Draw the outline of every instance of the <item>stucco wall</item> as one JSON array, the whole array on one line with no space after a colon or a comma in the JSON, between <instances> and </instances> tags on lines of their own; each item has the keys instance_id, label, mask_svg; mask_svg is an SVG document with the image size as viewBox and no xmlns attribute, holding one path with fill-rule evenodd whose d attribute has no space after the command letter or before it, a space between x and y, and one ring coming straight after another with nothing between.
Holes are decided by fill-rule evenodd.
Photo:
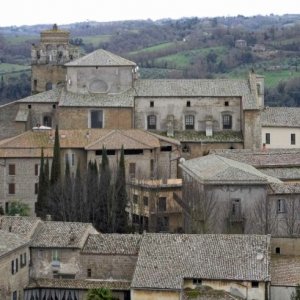
<instances>
[{"instance_id":1,"label":"stucco wall","mask_svg":"<svg viewBox=\"0 0 300 300\"><path fill-rule=\"evenodd\" d=\"M266 141L266 133L270 133L270 144L266 144L266 148L296 148L300 148L300 128L278 127L262 127L262 141L261 139L262 144L267 142ZM291 134L295 134L296 138L295 141L295 145L291 145Z\"/></svg>"},{"instance_id":2,"label":"stucco wall","mask_svg":"<svg viewBox=\"0 0 300 300\"><path fill-rule=\"evenodd\" d=\"M270 293L270 299L273 300L289 300L291 299L291 295L294 291L295 294L295 287L274 286L273 286L271 284Z\"/></svg>"},{"instance_id":3,"label":"stucco wall","mask_svg":"<svg viewBox=\"0 0 300 300\"><path fill-rule=\"evenodd\" d=\"M244 148L247 149L261 149L261 139L262 141L261 134L260 111L258 110L250 110L248 111L244 111L244 126L243 130L244 138Z\"/></svg>"},{"instance_id":4,"label":"stucco wall","mask_svg":"<svg viewBox=\"0 0 300 300\"><path fill-rule=\"evenodd\" d=\"M174 115L174 130L184 130L185 115L194 115L195 119L195 131L206 131L206 124L205 122L208 117L212 117L213 121L213 131L218 131L222 130L222 114L227 113L232 115L232 130L237 131L241 131L241 113L240 98L236 97L192 97L188 98L182 97L162 97L158 98L144 97L139 97L135 99L135 127L141 129L147 129L147 115L157 115L157 130L167 131L167 115ZM150 108L150 102L154 101L154 106ZM190 101L190 107L187 107L187 101ZM228 102L229 106L225 106L225 102Z\"/></svg>"},{"instance_id":5,"label":"stucco wall","mask_svg":"<svg viewBox=\"0 0 300 300\"><path fill-rule=\"evenodd\" d=\"M101 67L96 66L94 67L68 67L67 72L67 77L68 79L67 90L71 92L76 93L85 94L90 92L99 93L120 93L125 91L132 87L133 75L132 70L132 66L126 67L127 66L119 67L121 66L113 67L114 66L106 67Z\"/></svg>"},{"instance_id":6,"label":"stucco wall","mask_svg":"<svg viewBox=\"0 0 300 300\"><path fill-rule=\"evenodd\" d=\"M23 290L27 285L29 281L29 265L30 259L29 248L26 246L20 248L5 256L1 257L0 262L0 296L1 300L12 300L12 292L17 291L18 299L23 299ZM16 261L18 258L18 272L12 275L12 260ZM21 268L20 263L20 255L26 253L26 265Z\"/></svg>"},{"instance_id":7,"label":"stucco wall","mask_svg":"<svg viewBox=\"0 0 300 300\"><path fill-rule=\"evenodd\" d=\"M154 300L152 299L159 300L180 300L180 293L176 291L160 290L154 291L156 290L148 290L144 289L144 290L131 289L131 300Z\"/></svg>"}]
</instances>

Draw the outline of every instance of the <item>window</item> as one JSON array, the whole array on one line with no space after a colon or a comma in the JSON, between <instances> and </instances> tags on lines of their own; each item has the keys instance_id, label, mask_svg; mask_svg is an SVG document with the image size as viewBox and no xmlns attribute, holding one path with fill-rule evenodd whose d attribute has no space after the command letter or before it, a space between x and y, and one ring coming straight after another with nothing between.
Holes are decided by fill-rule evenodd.
<instances>
[{"instance_id":1,"label":"window","mask_svg":"<svg viewBox=\"0 0 300 300\"><path fill-rule=\"evenodd\" d=\"M156 116L154 115L149 115L147 118L147 128L150 129L156 129Z\"/></svg>"},{"instance_id":2,"label":"window","mask_svg":"<svg viewBox=\"0 0 300 300\"><path fill-rule=\"evenodd\" d=\"M172 146L162 146L160 149L161 152L168 152L172 151Z\"/></svg>"},{"instance_id":3,"label":"window","mask_svg":"<svg viewBox=\"0 0 300 300\"><path fill-rule=\"evenodd\" d=\"M146 196L143 197L143 202L144 206L148 206L148 197Z\"/></svg>"},{"instance_id":4,"label":"window","mask_svg":"<svg viewBox=\"0 0 300 300\"><path fill-rule=\"evenodd\" d=\"M258 288L259 286L259 282L257 281L252 281L251 284L252 288Z\"/></svg>"},{"instance_id":5,"label":"window","mask_svg":"<svg viewBox=\"0 0 300 300\"><path fill-rule=\"evenodd\" d=\"M194 116L192 115L186 115L185 118L185 129L194 129Z\"/></svg>"},{"instance_id":6,"label":"window","mask_svg":"<svg viewBox=\"0 0 300 300\"><path fill-rule=\"evenodd\" d=\"M284 213L285 211L285 205L284 201L285 203L284 199L278 199L277 202L277 213Z\"/></svg>"},{"instance_id":7,"label":"window","mask_svg":"<svg viewBox=\"0 0 300 300\"><path fill-rule=\"evenodd\" d=\"M228 114L226 114L222 116L223 128L224 129L232 129L232 116Z\"/></svg>"},{"instance_id":8,"label":"window","mask_svg":"<svg viewBox=\"0 0 300 300\"><path fill-rule=\"evenodd\" d=\"M96 111L92 111L90 112L91 122L91 128L103 128L103 111L97 110Z\"/></svg>"},{"instance_id":9,"label":"window","mask_svg":"<svg viewBox=\"0 0 300 300\"><path fill-rule=\"evenodd\" d=\"M275 249L275 253L278 254L280 254L281 250L280 251L280 247L276 247Z\"/></svg>"},{"instance_id":10,"label":"window","mask_svg":"<svg viewBox=\"0 0 300 300\"><path fill-rule=\"evenodd\" d=\"M150 101L150 107L154 107L154 101Z\"/></svg>"},{"instance_id":11,"label":"window","mask_svg":"<svg viewBox=\"0 0 300 300\"><path fill-rule=\"evenodd\" d=\"M158 231L168 231L169 227L169 218L167 217L158 217L157 220Z\"/></svg>"},{"instance_id":12,"label":"window","mask_svg":"<svg viewBox=\"0 0 300 300\"><path fill-rule=\"evenodd\" d=\"M153 177L154 177L154 159L151 159L150 162L150 176Z\"/></svg>"},{"instance_id":13,"label":"window","mask_svg":"<svg viewBox=\"0 0 300 300\"><path fill-rule=\"evenodd\" d=\"M166 211L166 197L159 197L158 202L158 211L163 212L161 211Z\"/></svg>"},{"instance_id":14,"label":"window","mask_svg":"<svg viewBox=\"0 0 300 300\"><path fill-rule=\"evenodd\" d=\"M52 107L54 109L56 109L56 104L53 104Z\"/></svg>"},{"instance_id":15,"label":"window","mask_svg":"<svg viewBox=\"0 0 300 300\"><path fill-rule=\"evenodd\" d=\"M240 214L240 199L232 199L232 211L231 209L232 216L239 216Z\"/></svg>"},{"instance_id":16,"label":"window","mask_svg":"<svg viewBox=\"0 0 300 300\"><path fill-rule=\"evenodd\" d=\"M37 183L35 183L34 188L34 192L37 196L38 192L38 188L39 184Z\"/></svg>"},{"instance_id":17,"label":"window","mask_svg":"<svg viewBox=\"0 0 300 300\"><path fill-rule=\"evenodd\" d=\"M138 195L133 195L133 203L136 204L138 203Z\"/></svg>"},{"instance_id":18,"label":"window","mask_svg":"<svg viewBox=\"0 0 300 300\"><path fill-rule=\"evenodd\" d=\"M229 106L229 102L227 101L225 101L224 105L227 106Z\"/></svg>"},{"instance_id":19,"label":"window","mask_svg":"<svg viewBox=\"0 0 300 300\"><path fill-rule=\"evenodd\" d=\"M9 183L8 186L8 190L9 194L15 194L15 184L13 183Z\"/></svg>"},{"instance_id":20,"label":"window","mask_svg":"<svg viewBox=\"0 0 300 300\"><path fill-rule=\"evenodd\" d=\"M51 116L47 115L46 114L43 118L43 125L48 127L52 127L52 120Z\"/></svg>"},{"instance_id":21,"label":"window","mask_svg":"<svg viewBox=\"0 0 300 300\"><path fill-rule=\"evenodd\" d=\"M291 145L295 145L296 143L296 135L297 134L293 133L291 135Z\"/></svg>"},{"instance_id":22,"label":"window","mask_svg":"<svg viewBox=\"0 0 300 300\"><path fill-rule=\"evenodd\" d=\"M12 296L12 300L17 300L17 291L14 291Z\"/></svg>"},{"instance_id":23,"label":"window","mask_svg":"<svg viewBox=\"0 0 300 300\"><path fill-rule=\"evenodd\" d=\"M9 164L9 175L12 175L10 176L15 175L16 175L16 171L15 164Z\"/></svg>"},{"instance_id":24,"label":"window","mask_svg":"<svg viewBox=\"0 0 300 300\"><path fill-rule=\"evenodd\" d=\"M113 150L107 149L106 152L107 155L115 155L115 150ZM102 154L102 150L96 150L95 152L96 156L101 156Z\"/></svg>"},{"instance_id":25,"label":"window","mask_svg":"<svg viewBox=\"0 0 300 300\"><path fill-rule=\"evenodd\" d=\"M129 174L131 178L135 178L135 176L136 164L134 163L129 163Z\"/></svg>"},{"instance_id":26,"label":"window","mask_svg":"<svg viewBox=\"0 0 300 300\"><path fill-rule=\"evenodd\" d=\"M35 164L34 170L35 176L39 176L39 165L37 164Z\"/></svg>"},{"instance_id":27,"label":"window","mask_svg":"<svg viewBox=\"0 0 300 300\"><path fill-rule=\"evenodd\" d=\"M125 149L124 151L124 155L138 155L143 154L143 149Z\"/></svg>"},{"instance_id":28,"label":"window","mask_svg":"<svg viewBox=\"0 0 300 300\"><path fill-rule=\"evenodd\" d=\"M45 91L52 90L52 82L47 82L45 87L46 89L47 90ZM50 59L51 61L51 57L50 55Z\"/></svg>"},{"instance_id":29,"label":"window","mask_svg":"<svg viewBox=\"0 0 300 300\"><path fill-rule=\"evenodd\" d=\"M28 109L31 109L32 107L30 103L28 106Z\"/></svg>"},{"instance_id":30,"label":"window","mask_svg":"<svg viewBox=\"0 0 300 300\"><path fill-rule=\"evenodd\" d=\"M15 265L15 269L17 273L18 271L18 258L16 258Z\"/></svg>"},{"instance_id":31,"label":"window","mask_svg":"<svg viewBox=\"0 0 300 300\"><path fill-rule=\"evenodd\" d=\"M53 249L52 252L52 261L60 261L59 250L57 249Z\"/></svg>"},{"instance_id":32,"label":"window","mask_svg":"<svg viewBox=\"0 0 300 300\"><path fill-rule=\"evenodd\" d=\"M15 274L15 262L13 259L11 262L11 273L14 274Z\"/></svg>"},{"instance_id":33,"label":"window","mask_svg":"<svg viewBox=\"0 0 300 300\"><path fill-rule=\"evenodd\" d=\"M265 136L265 144L270 144L270 133L266 133Z\"/></svg>"},{"instance_id":34,"label":"window","mask_svg":"<svg viewBox=\"0 0 300 300\"><path fill-rule=\"evenodd\" d=\"M67 153L65 153L65 164L69 163L69 154Z\"/></svg>"},{"instance_id":35,"label":"window","mask_svg":"<svg viewBox=\"0 0 300 300\"><path fill-rule=\"evenodd\" d=\"M133 214L132 217L132 223L135 224L139 224L140 222L140 216L136 214Z\"/></svg>"},{"instance_id":36,"label":"window","mask_svg":"<svg viewBox=\"0 0 300 300\"><path fill-rule=\"evenodd\" d=\"M202 283L202 279L197 278L193 278L193 284L196 285L201 285Z\"/></svg>"},{"instance_id":37,"label":"window","mask_svg":"<svg viewBox=\"0 0 300 300\"><path fill-rule=\"evenodd\" d=\"M191 102L189 101L187 101L186 104L187 107L190 107L191 106Z\"/></svg>"},{"instance_id":38,"label":"window","mask_svg":"<svg viewBox=\"0 0 300 300\"><path fill-rule=\"evenodd\" d=\"M25 253L20 255L20 266L22 269L25 265L26 266L27 261L26 260L26 251Z\"/></svg>"},{"instance_id":39,"label":"window","mask_svg":"<svg viewBox=\"0 0 300 300\"><path fill-rule=\"evenodd\" d=\"M71 155L71 165L74 166L75 166L75 155L73 152Z\"/></svg>"},{"instance_id":40,"label":"window","mask_svg":"<svg viewBox=\"0 0 300 300\"><path fill-rule=\"evenodd\" d=\"M37 79L34 79L33 84L33 90L36 91L37 87Z\"/></svg>"},{"instance_id":41,"label":"window","mask_svg":"<svg viewBox=\"0 0 300 300\"><path fill-rule=\"evenodd\" d=\"M92 273L90 268L88 269L87 270L87 277L90 278L91 278Z\"/></svg>"}]
</instances>

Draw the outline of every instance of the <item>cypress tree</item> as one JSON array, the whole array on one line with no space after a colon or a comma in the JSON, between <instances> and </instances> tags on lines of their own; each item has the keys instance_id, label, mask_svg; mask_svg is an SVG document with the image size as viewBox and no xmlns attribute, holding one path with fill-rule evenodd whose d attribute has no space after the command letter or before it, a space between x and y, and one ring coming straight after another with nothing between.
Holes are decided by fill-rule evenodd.
<instances>
[{"instance_id":1,"label":"cypress tree","mask_svg":"<svg viewBox=\"0 0 300 300\"><path fill-rule=\"evenodd\" d=\"M65 173L63 185L62 205L63 211L63 219L67 221L75 221L74 218L74 208L72 202L72 181L71 177L69 160L67 158L65 168Z\"/></svg>"},{"instance_id":2,"label":"cypress tree","mask_svg":"<svg viewBox=\"0 0 300 300\"><path fill-rule=\"evenodd\" d=\"M110 232L112 227L112 221L113 215L111 191L111 173L109 165L109 162L106 149L103 146L102 153L102 159L100 167L99 189L98 198L97 223L98 227L101 232Z\"/></svg>"},{"instance_id":3,"label":"cypress tree","mask_svg":"<svg viewBox=\"0 0 300 300\"><path fill-rule=\"evenodd\" d=\"M53 159L51 169L51 185L53 185L58 182L61 178L61 172L60 155L60 151L59 132L58 127L56 124L55 134L55 138L53 152Z\"/></svg>"},{"instance_id":4,"label":"cypress tree","mask_svg":"<svg viewBox=\"0 0 300 300\"><path fill-rule=\"evenodd\" d=\"M125 165L124 154L124 150L123 146L122 146L120 158L115 185L115 195L114 200L115 214L114 231L118 233L124 233L128 231L128 219L126 209L128 201L126 189Z\"/></svg>"},{"instance_id":5,"label":"cypress tree","mask_svg":"<svg viewBox=\"0 0 300 300\"><path fill-rule=\"evenodd\" d=\"M86 183L87 189L87 197L86 195L88 209L89 219L90 222L98 229L96 222L96 217L97 212L96 211L97 205L98 183L98 171L96 162L93 162L89 161L87 175L87 179Z\"/></svg>"},{"instance_id":6,"label":"cypress tree","mask_svg":"<svg viewBox=\"0 0 300 300\"><path fill-rule=\"evenodd\" d=\"M80 168L80 161L78 160L76 172L75 179L73 187L73 194L72 199L74 207L75 219L74 221L81 222L87 222L89 221L88 214L88 208L86 200L86 197L84 197L84 185L83 185L81 173Z\"/></svg>"},{"instance_id":7,"label":"cypress tree","mask_svg":"<svg viewBox=\"0 0 300 300\"><path fill-rule=\"evenodd\" d=\"M48 193L46 177L45 171L44 158L44 152L42 147L41 151L40 170L39 174L38 191L37 201L35 204L35 212L37 216L43 219L45 219L45 217L47 213L47 193Z\"/></svg>"}]
</instances>

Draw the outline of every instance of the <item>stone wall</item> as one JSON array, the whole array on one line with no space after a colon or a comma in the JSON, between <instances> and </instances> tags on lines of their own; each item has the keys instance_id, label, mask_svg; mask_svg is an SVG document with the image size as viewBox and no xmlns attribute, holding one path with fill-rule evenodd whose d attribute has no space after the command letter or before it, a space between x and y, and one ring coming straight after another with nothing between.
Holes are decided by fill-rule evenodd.
<instances>
[{"instance_id":1,"label":"stone wall","mask_svg":"<svg viewBox=\"0 0 300 300\"><path fill-rule=\"evenodd\" d=\"M0 262L0 300L10 300L14 298L12 298L13 292L17 291L17 299L23 299L23 290L27 285L29 281L29 270L30 254L28 246L24 246L14 251L7 255L1 257ZM12 261L14 260L16 264L16 259L18 259L18 271L12 275ZM26 252L26 265L21 268L20 261L20 254L24 255Z\"/></svg>"},{"instance_id":2,"label":"stone wall","mask_svg":"<svg viewBox=\"0 0 300 300\"><path fill-rule=\"evenodd\" d=\"M247 149L261 149L262 145L261 140L262 142L261 133L261 128L260 111L258 110L250 110L248 111L244 111L244 125L243 129L244 139L244 148Z\"/></svg>"}]
</instances>

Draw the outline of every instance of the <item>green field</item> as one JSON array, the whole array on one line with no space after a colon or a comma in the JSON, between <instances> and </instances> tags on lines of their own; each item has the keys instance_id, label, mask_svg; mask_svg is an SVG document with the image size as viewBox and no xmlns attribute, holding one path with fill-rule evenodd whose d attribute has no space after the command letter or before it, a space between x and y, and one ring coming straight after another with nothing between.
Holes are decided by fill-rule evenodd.
<instances>
[{"instance_id":1,"label":"green field","mask_svg":"<svg viewBox=\"0 0 300 300\"><path fill-rule=\"evenodd\" d=\"M37 35L15 35L13 36L6 36L5 38L7 42L13 45L20 45L25 44L25 42L32 40L38 40L39 38L39 36Z\"/></svg>"},{"instance_id":2,"label":"green field","mask_svg":"<svg viewBox=\"0 0 300 300\"><path fill-rule=\"evenodd\" d=\"M18 72L30 70L31 67L30 66L18 65L16 64L0 63L0 74L4 74Z\"/></svg>"},{"instance_id":3,"label":"green field","mask_svg":"<svg viewBox=\"0 0 300 300\"><path fill-rule=\"evenodd\" d=\"M257 72L260 74L264 76L265 76L265 85L268 87L273 87L277 85L280 81L283 81L291 79L296 77L300 77L300 71L296 72L291 70L281 70L277 71L265 71Z\"/></svg>"},{"instance_id":4,"label":"green field","mask_svg":"<svg viewBox=\"0 0 300 300\"><path fill-rule=\"evenodd\" d=\"M128 54L133 55L143 53L153 52L163 50L172 47L176 46L176 43L172 42L166 42L168 43L164 43L156 45L150 47L144 48L140 50L131 52Z\"/></svg>"},{"instance_id":5,"label":"green field","mask_svg":"<svg viewBox=\"0 0 300 300\"><path fill-rule=\"evenodd\" d=\"M112 35L97 35L93 36L79 36L75 38L80 38L82 39L84 44L91 44L95 47L98 47L100 43L106 42L110 40L111 36Z\"/></svg>"}]
</instances>

